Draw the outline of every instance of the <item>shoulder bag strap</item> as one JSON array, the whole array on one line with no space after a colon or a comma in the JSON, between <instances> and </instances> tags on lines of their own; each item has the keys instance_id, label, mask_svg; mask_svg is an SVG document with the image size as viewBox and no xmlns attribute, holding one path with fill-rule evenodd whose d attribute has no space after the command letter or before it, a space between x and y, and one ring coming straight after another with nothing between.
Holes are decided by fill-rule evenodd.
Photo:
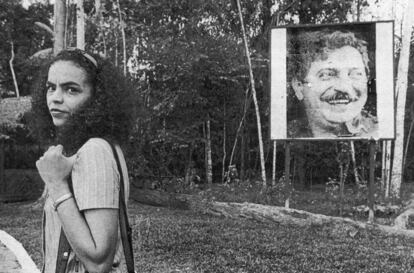
<instances>
[{"instance_id":1,"label":"shoulder bag strap","mask_svg":"<svg viewBox=\"0 0 414 273\"><path fill-rule=\"evenodd\" d=\"M107 141L110 145L112 149L117 165L120 177L119 208L119 214L120 230L125 259L127 267L128 273L134 273L134 261L132 243L132 231L128 221L127 208L125 202L124 181L123 174L121 166L119 159L118 154L114 145L109 141Z\"/></svg>"},{"instance_id":2,"label":"shoulder bag strap","mask_svg":"<svg viewBox=\"0 0 414 273\"><path fill-rule=\"evenodd\" d=\"M67 263L70 255L71 249L71 247L63 230L63 228L61 228L57 256L55 273L65 273L66 271Z\"/></svg>"}]
</instances>

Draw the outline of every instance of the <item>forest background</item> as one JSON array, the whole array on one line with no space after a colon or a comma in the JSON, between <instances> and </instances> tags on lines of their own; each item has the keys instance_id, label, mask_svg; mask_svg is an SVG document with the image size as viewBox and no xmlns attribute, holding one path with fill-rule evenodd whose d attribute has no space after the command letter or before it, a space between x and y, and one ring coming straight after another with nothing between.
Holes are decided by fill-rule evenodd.
<instances>
[{"instance_id":1,"label":"forest background","mask_svg":"<svg viewBox=\"0 0 414 273\"><path fill-rule=\"evenodd\" d=\"M395 1L330 0L318 1L278 1L270 0L242 2L241 8L251 64L247 60L237 1L129 1L83 1L85 25L85 49L105 56L114 62L125 74L133 87L139 113L127 150L130 175L135 186L180 193L208 185L233 183L231 187L259 185L269 193L282 195L282 199L291 194L292 187L283 182L291 182L297 191L322 188L336 196L342 185L357 189L362 196L366 193L369 175L369 150L367 141L341 142L294 142L290 144L291 159L289 180L285 179L286 158L284 142L272 142L269 138L269 32L272 27L293 24L343 23L382 20L395 20L395 71L399 62L402 37L402 12L406 4ZM33 81L40 66L50 55L53 44L54 4L48 1L15 1L1 0L0 5L0 86L2 101L2 132L7 138L3 160L5 169L34 169L34 163L42 151L32 136L26 123L30 120L30 111L26 112ZM404 159L399 181L410 182L414 175L414 147L410 144L413 121L412 66L410 61L408 77L404 127L404 146L399 157ZM378 202L389 197L400 198L400 187L394 193L390 187L392 162L387 157L384 143L379 141L376 145L375 172ZM66 1L65 47L75 47L78 39L76 25L77 7L75 1ZM256 97L261 124L258 128L254 101ZM254 85L249 77L249 68L253 71ZM32 191L22 186L18 190ZM389 141L388 150L395 145Z\"/></svg>"}]
</instances>

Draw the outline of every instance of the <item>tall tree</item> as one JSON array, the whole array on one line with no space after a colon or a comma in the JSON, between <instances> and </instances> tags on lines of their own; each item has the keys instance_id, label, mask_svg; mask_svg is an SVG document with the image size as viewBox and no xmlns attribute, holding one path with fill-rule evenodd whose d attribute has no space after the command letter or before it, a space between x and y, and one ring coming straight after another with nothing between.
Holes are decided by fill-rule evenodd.
<instances>
[{"instance_id":1,"label":"tall tree","mask_svg":"<svg viewBox=\"0 0 414 273\"><path fill-rule=\"evenodd\" d=\"M266 188L266 173L264 156L264 152L262 134L262 128L260 116L260 112L257 99L255 82L253 72L250 54L249 45L245 29L243 16L241 6L240 0L236 0L237 4L240 21L242 31L243 39L245 50L245 54L247 59L249 72L250 86L252 93L256 114L257 124L258 140L260 156L261 176L262 181L263 185L263 188Z\"/></svg>"},{"instance_id":2,"label":"tall tree","mask_svg":"<svg viewBox=\"0 0 414 273\"><path fill-rule=\"evenodd\" d=\"M77 20L76 21L76 47L83 50L85 49L85 21L84 6L83 0L77 0L76 7L76 15Z\"/></svg>"},{"instance_id":3,"label":"tall tree","mask_svg":"<svg viewBox=\"0 0 414 273\"><path fill-rule=\"evenodd\" d=\"M66 4L64 0L57 0L55 1L54 12L54 33L55 31L54 40L53 52L55 56L56 55L62 50L66 47L65 42L67 41L65 40L66 34L65 32L66 28Z\"/></svg>"},{"instance_id":4,"label":"tall tree","mask_svg":"<svg viewBox=\"0 0 414 273\"><path fill-rule=\"evenodd\" d=\"M205 146L206 160L206 180L208 185L211 186L213 181L212 165L212 158L211 139L210 119L208 116L206 123L206 142Z\"/></svg>"},{"instance_id":5,"label":"tall tree","mask_svg":"<svg viewBox=\"0 0 414 273\"><path fill-rule=\"evenodd\" d=\"M399 197L402 178L403 153L404 151L404 129L405 111L407 92L407 85L409 61L411 39L413 23L414 3L413 1L408 1L408 6L404 13L401 42L401 47L398 65L398 71L396 87L396 136L394 148L392 173L391 182L391 195L394 197Z\"/></svg>"},{"instance_id":6,"label":"tall tree","mask_svg":"<svg viewBox=\"0 0 414 273\"><path fill-rule=\"evenodd\" d=\"M122 17L121 7L120 4L119 0L117 0L117 4L119 19L120 28L122 37L122 41L123 63L123 72L126 77L127 71L127 65L126 46L125 27L125 23Z\"/></svg>"}]
</instances>

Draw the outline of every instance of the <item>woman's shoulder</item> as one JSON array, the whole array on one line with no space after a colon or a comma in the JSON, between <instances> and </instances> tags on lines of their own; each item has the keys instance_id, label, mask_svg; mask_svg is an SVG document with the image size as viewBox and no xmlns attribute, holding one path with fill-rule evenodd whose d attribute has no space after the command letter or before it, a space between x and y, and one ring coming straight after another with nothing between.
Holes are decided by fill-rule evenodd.
<instances>
[{"instance_id":1,"label":"woman's shoulder","mask_svg":"<svg viewBox=\"0 0 414 273\"><path fill-rule=\"evenodd\" d=\"M89 140L85 142L79 150L78 149L77 156L79 158L88 158L94 160L98 158L104 159L103 158L113 157L113 154L112 149L110 145L105 139L99 138L90 138Z\"/></svg>"},{"instance_id":2,"label":"woman's shoulder","mask_svg":"<svg viewBox=\"0 0 414 273\"><path fill-rule=\"evenodd\" d=\"M85 142L79 150L79 152L91 151L102 150L102 149L111 151L109 150L111 149L110 145L107 140L106 140L102 138L90 138L89 140Z\"/></svg>"}]
</instances>

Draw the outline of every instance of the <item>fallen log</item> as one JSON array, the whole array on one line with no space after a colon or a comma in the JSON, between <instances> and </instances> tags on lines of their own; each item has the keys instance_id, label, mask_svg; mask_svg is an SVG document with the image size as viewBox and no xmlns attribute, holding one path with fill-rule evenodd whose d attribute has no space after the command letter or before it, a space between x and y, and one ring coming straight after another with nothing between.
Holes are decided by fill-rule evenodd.
<instances>
[{"instance_id":1,"label":"fallen log","mask_svg":"<svg viewBox=\"0 0 414 273\"><path fill-rule=\"evenodd\" d=\"M274 223L285 225L298 225L302 227L319 226L329 226L335 229L339 232L345 232L353 237L360 230L364 230L383 233L387 235L392 235L403 236L414 239L414 230L403 229L398 226L389 226L372 223L357 221L347 218L329 216L288 208L250 203L218 202L205 200L199 196L184 194L178 194L165 192L154 190L148 190L134 189L131 198L138 202L150 205L192 210L193 212L216 216L236 219L237 218L248 219L261 222Z\"/></svg>"},{"instance_id":2,"label":"fallen log","mask_svg":"<svg viewBox=\"0 0 414 273\"><path fill-rule=\"evenodd\" d=\"M351 235L361 229L372 231L385 233L389 235L399 235L414 238L414 230L408 230L397 227L357 221L347 218L328 216L320 214L316 214L304 211L288 208L263 205L248 203L235 203L211 202L205 212L212 215L228 217L229 218L241 218L254 220L264 222L271 222L281 224L291 224L305 227L308 226L318 226L327 225L335 227L339 227ZM348 228L343 229L343 226L347 226Z\"/></svg>"}]
</instances>

